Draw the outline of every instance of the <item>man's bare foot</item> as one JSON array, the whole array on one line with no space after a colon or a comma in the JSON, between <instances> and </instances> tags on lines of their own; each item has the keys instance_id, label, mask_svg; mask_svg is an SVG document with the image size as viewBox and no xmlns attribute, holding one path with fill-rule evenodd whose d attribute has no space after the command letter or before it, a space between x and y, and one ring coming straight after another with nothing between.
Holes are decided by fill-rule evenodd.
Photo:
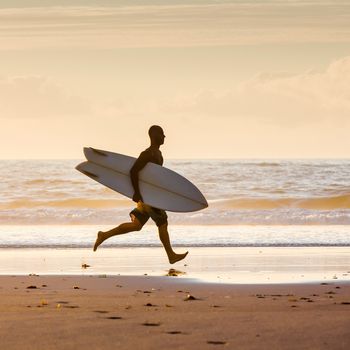
<instances>
[{"instance_id":1,"label":"man's bare foot","mask_svg":"<svg viewBox=\"0 0 350 350\"><path fill-rule=\"evenodd\" d=\"M97 236L93 249L93 251L96 251L98 247L105 239L104 236L103 238L104 232L100 231L99 231L97 235Z\"/></svg>"},{"instance_id":2,"label":"man's bare foot","mask_svg":"<svg viewBox=\"0 0 350 350\"><path fill-rule=\"evenodd\" d=\"M170 264L173 264L184 259L187 256L188 252L188 250L186 253L180 254L174 254L173 256L169 257L169 260Z\"/></svg>"}]
</instances>

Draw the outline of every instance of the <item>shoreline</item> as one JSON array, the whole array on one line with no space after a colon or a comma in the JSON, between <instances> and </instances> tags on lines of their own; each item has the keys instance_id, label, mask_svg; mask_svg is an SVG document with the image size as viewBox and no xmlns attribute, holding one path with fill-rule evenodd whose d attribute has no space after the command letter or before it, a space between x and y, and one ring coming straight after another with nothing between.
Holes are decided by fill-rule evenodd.
<instances>
[{"instance_id":1,"label":"shoreline","mask_svg":"<svg viewBox=\"0 0 350 350\"><path fill-rule=\"evenodd\" d=\"M2 347L9 349L31 349L35 348L56 349L154 349L165 347L173 349L211 349L215 348L266 349L347 349L350 343L349 325L350 297L350 283L296 284L240 285L213 283L197 283L182 278L146 276L0 276L0 332Z\"/></svg>"},{"instance_id":2,"label":"shoreline","mask_svg":"<svg viewBox=\"0 0 350 350\"><path fill-rule=\"evenodd\" d=\"M163 248L153 247L141 247L137 248L107 248L99 249L95 252L86 248L57 249L39 248L0 248L0 275L53 275L96 276L100 275L115 276L165 276L171 268L179 271L179 279L196 279L201 281L234 284L269 284L350 281L350 247L257 247L218 247L191 247L177 247L176 251L181 252L189 250L189 254L186 259L173 265L169 264Z\"/></svg>"},{"instance_id":3,"label":"shoreline","mask_svg":"<svg viewBox=\"0 0 350 350\"><path fill-rule=\"evenodd\" d=\"M271 247L331 247L350 246L348 225L283 225L196 225L178 225L172 222L169 229L172 245L176 247ZM33 248L39 247L66 248L91 248L96 239L97 232L110 229L115 225L50 225L38 224L36 225L0 225L0 235L2 239L0 243L0 248L20 248L24 247ZM161 246L156 227L151 222L145 224L141 231L134 232L129 234L111 238L103 243L102 247L116 248L121 247L157 247Z\"/></svg>"}]
</instances>

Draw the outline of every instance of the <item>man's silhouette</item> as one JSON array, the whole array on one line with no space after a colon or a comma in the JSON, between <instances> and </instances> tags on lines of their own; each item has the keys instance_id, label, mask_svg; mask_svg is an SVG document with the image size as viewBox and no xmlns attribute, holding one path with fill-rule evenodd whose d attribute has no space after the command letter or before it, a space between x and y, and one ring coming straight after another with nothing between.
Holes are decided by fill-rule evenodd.
<instances>
[{"instance_id":1,"label":"man's silhouette","mask_svg":"<svg viewBox=\"0 0 350 350\"><path fill-rule=\"evenodd\" d=\"M151 217L158 227L159 235L161 241L166 251L170 263L172 264L185 258L188 253L180 254L176 254L173 250L171 245L167 228L168 224L166 212L164 210L152 207L144 203L139 188L138 177L138 173L145 167L148 162L151 162L159 165L163 165L163 158L159 148L164 142L165 136L162 128L157 125L152 125L149 130L148 133L150 137L151 145L141 153L131 169L130 172L131 181L134 189L133 201L137 202L137 207L130 212L131 222L123 223L111 230L106 232L99 231L97 237L93 250L96 251L97 247L104 241L112 236L119 235L134 231L140 231L149 218Z\"/></svg>"}]
</instances>

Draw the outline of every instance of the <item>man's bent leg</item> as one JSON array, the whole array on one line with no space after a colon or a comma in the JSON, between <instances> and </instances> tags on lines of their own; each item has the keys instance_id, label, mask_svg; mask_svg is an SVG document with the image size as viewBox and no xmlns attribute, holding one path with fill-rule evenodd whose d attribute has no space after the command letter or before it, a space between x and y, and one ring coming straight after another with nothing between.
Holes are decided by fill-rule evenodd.
<instances>
[{"instance_id":1,"label":"man's bent leg","mask_svg":"<svg viewBox=\"0 0 350 350\"><path fill-rule=\"evenodd\" d=\"M188 252L187 252L183 254L176 254L173 250L170 241L169 234L167 228L167 223L165 223L158 227L159 235L161 241L165 249L170 263L173 264L183 259L187 256Z\"/></svg>"},{"instance_id":2,"label":"man's bent leg","mask_svg":"<svg viewBox=\"0 0 350 350\"><path fill-rule=\"evenodd\" d=\"M123 223L116 227L110 230L105 232L99 231L97 237L96 241L93 248L93 251L97 251L96 250L101 243L112 236L124 234L130 232L136 231L140 231L141 230L143 226L138 219L134 216L132 216L132 222Z\"/></svg>"}]
</instances>

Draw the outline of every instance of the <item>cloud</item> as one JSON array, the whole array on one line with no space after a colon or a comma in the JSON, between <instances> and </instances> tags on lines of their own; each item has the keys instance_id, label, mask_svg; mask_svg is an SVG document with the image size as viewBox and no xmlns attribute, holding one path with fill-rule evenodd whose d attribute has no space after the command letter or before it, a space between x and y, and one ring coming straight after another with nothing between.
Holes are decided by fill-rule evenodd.
<instances>
[{"instance_id":1,"label":"cloud","mask_svg":"<svg viewBox=\"0 0 350 350\"><path fill-rule=\"evenodd\" d=\"M340 126L350 121L350 56L334 61L322 71L308 71L298 74L290 74L282 72L273 72L261 73L224 91L203 90L196 93L179 96L158 97L153 99L138 97L126 97L121 95L110 101L100 99L92 100L69 93L66 89L50 79L38 76L14 77L0 80L0 117L23 118L47 117L56 118L67 116L102 118L111 122L130 119L147 120L151 117L160 120L174 119L179 118L183 121L200 121L221 119L231 127L237 120L241 124L253 122L285 126L312 124L322 122L333 123Z\"/></svg>"},{"instance_id":2,"label":"cloud","mask_svg":"<svg viewBox=\"0 0 350 350\"><path fill-rule=\"evenodd\" d=\"M116 2L116 6L107 5L73 6L61 6L4 8L0 9L0 49L48 48L52 47L91 48L148 47L166 47L264 44L269 43L350 42L350 3L338 0L332 1L314 1L231 1L172 3L168 2L128 2Z\"/></svg>"},{"instance_id":3,"label":"cloud","mask_svg":"<svg viewBox=\"0 0 350 350\"><path fill-rule=\"evenodd\" d=\"M159 105L159 112L176 115L201 118L222 118L228 120L243 119L261 121L279 125L286 125L312 123L335 120L343 122L350 122L350 56L333 62L323 71L309 71L301 74L293 75L285 73L262 73L235 86L230 90L221 92L208 90L199 92L192 96L183 96L176 99L164 101Z\"/></svg>"},{"instance_id":4,"label":"cloud","mask_svg":"<svg viewBox=\"0 0 350 350\"><path fill-rule=\"evenodd\" d=\"M49 78L40 76L19 76L0 79L0 118L49 118L83 115L90 112L90 107L87 101L80 97L70 94L61 86Z\"/></svg>"}]
</instances>

